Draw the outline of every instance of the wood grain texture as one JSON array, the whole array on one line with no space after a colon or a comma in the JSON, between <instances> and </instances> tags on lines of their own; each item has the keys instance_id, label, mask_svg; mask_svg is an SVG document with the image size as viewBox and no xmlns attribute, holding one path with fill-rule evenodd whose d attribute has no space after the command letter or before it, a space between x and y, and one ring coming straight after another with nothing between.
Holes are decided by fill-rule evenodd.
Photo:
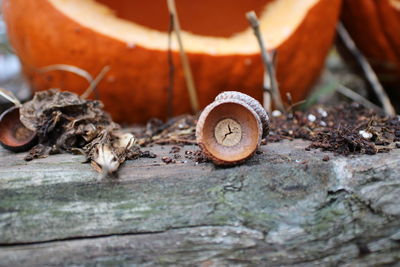
<instances>
[{"instance_id":1,"label":"wood grain texture","mask_svg":"<svg viewBox=\"0 0 400 267\"><path fill-rule=\"evenodd\" d=\"M141 159L125 163L118 180L99 180L98 176L80 156L60 155L27 163L23 161L23 155L0 151L0 266L21 265L28 266L85 265L128 265L151 266L169 265L190 266L260 266L288 265L303 266L316 265L329 266L341 264L346 265L374 266L378 264L394 264L400 260L400 176L400 149L387 154L346 158L330 155L331 161L321 161L325 153L315 151L305 152L306 142L295 141L267 145L262 147L263 154L257 154L244 165L231 168L217 168L210 164L197 164L190 162L166 165L161 161L161 155L169 155L170 147L154 147L153 151L160 155L155 159ZM180 153L186 151L195 147L184 147Z\"/></svg>"}]
</instances>

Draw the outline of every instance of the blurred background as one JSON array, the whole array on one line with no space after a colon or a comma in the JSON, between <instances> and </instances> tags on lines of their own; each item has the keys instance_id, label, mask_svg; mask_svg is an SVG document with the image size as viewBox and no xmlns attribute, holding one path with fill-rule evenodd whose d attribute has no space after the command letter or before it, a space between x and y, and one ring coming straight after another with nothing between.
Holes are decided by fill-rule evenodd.
<instances>
[{"instance_id":1,"label":"blurred background","mask_svg":"<svg viewBox=\"0 0 400 267\"><path fill-rule=\"evenodd\" d=\"M317 82L307 100L307 104L302 106L305 108L316 103L329 104L333 104L339 101L349 101L348 98L337 92L338 83L339 84L352 89L363 96L367 96L367 87L363 79L349 69L340 57L334 46L326 60L325 68L321 75L319 82ZM7 40L7 29L0 11L0 87L4 88L13 92L20 100L24 101L30 98L31 94L28 86L20 72L21 66L18 59L13 53L13 51ZM11 104L0 98L0 113L10 106Z\"/></svg>"},{"instance_id":2,"label":"blurred background","mask_svg":"<svg viewBox=\"0 0 400 267\"><path fill-rule=\"evenodd\" d=\"M9 44L7 39L6 26L3 20L3 16L0 8L0 87L5 88L13 92L18 98L22 100L26 100L30 97L30 93L29 88L27 84L24 80L20 72L21 66L17 57L13 54L12 49ZM0 98L0 113L7 108L12 105L4 100L5 99ZM0 0L0 7L2 2L1 0Z\"/></svg>"}]
</instances>

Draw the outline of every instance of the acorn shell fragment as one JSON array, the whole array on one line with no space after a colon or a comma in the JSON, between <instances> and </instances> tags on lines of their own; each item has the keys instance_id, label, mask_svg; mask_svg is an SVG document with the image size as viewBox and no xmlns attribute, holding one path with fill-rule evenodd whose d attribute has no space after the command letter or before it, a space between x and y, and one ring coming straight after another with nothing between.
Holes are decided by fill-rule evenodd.
<instances>
[{"instance_id":1,"label":"acorn shell fragment","mask_svg":"<svg viewBox=\"0 0 400 267\"><path fill-rule=\"evenodd\" d=\"M20 112L19 107L15 106L3 112L0 117L0 145L6 149L15 152L21 152L26 151L33 147L37 142L37 137L36 132L30 130L23 125L20 119Z\"/></svg>"}]
</instances>

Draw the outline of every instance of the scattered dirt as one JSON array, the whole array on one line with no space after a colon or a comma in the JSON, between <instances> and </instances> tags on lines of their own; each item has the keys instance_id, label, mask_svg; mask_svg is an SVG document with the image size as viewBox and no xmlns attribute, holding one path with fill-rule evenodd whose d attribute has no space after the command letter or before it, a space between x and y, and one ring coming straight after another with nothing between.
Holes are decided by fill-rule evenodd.
<instances>
[{"instance_id":1,"label":"scattered dirt","mask_svg":"<svg viewBox=\"0 0 400 267\"><path fill-rule=\"evenodd\" d=\"M176 161L172 158L167 156L163 156L165 157L162 157L162 161L167 164L176 163Z\"/></svg>"},{"instance_id":2,"label":"scattered dirt","mask_svg":"<svg viewBox=\"0 0 400 267\"><path fill-rule=\"evenodd\" d=\"M171 154L175 154L180 152L181 151L181 147L177 146L173 146L170 151L169 153Z\"/></svg>"},{"instance_id":3,"label":"scattered dirt","mask_svg":"<svg viewBox=\"0 0 400 267\"><path fill-rule=\"evenodd\" d=\"M210 160L203 154L201 150L188 150L186 151L185 152L185 158L186 158L193 161L197 163L203 163L210 162Z\"/></svg>"},{"instance_id":4,"label":"scattered dirt","mask_svg":"<svg viewBox=\"0 0 400 267\"><path fill-rule=\"evenodd\" d=\"M261 143L264 145L270 142L278 142L282 140L292 140L296 138L307 140L312 142L310 146L305 149L308 151L319 148L325 151L330 151L342 155L367 154L372 154L389 152L392 148L400 148L400 117L389 118L378 114L372 110L367 109L356 103L351 104L344 104L333 107L329 107L317 106L306 112L298 111L287 114L281 114L275 117L271 116L270 135ZM177 144L195 144L195 126L197 121L197 117L191 116L181 116L171 120L165 124L155 120L149 121L145 129L138 133L139 141L142 146L148 146L154 144L174 145ZM208 161L200 151L187 151L188 158L197 162L203 162ZM180 147L174 146L169 153L176 153L180 151ZM330 157L324 156L323 161L329 161Z\"/></svg>"},{"instance_id":5,"label":"scattered dirt","mask_svg":"<svg viewBox=\"0 0 400 267\"><path fill-rule=\"evenodd\" d=\"M366 109L356 103L352 104L345 104L334 107L315 107L306 112L297 111L291 114L271 118L271 131L267 142L278 142L284 139L292 140L296 138L312 141L310 146L306 150L320 148L325 151L330 151L340 155L363 154L372 154L388 152L397 146L394 144L400 140L400 121L399 117L390 118L378 115L374 111Z\"/></svg>"},{"instance_id":6,"label":"scattered dirt","mask_svg":"<svg viewBox=\"0 0 400 267\"><path fill-rule=\"evenodd\" d=\"M137 143L141 146L162 145L191 145L196 144L195 130L197 121L197 117L188 115L181 116L175 117L165 123L157 119L153 119L149 120L145 127L140 128L136 128L133 132L137 139Z\"/></svg>"},{"instance_id":7,"label":"scattered dirt","mask_svg":"<svg viewBox=\"0 0 400 267\"><path fill-rule=\"evenodd\" d=\"M145 127L137 127L130 131L121 129L119 125L113 122L108 114L103 111L101 102L83 99L73 93L51 90L37 93L34 98L21 107L21 121L30 130L36 131L40 142L26 155L26 160L43 157L63 151L84 154L96 170L110 173L115 172L125 160L141 157L154 158L158 156L149 151L142 151L141 148L147 148L156 145L173 145L169 152L170 156L161 157L162 161L168 164L190 160L200 164L209 161L199 149L187 150L181 155L183 145L196 144L195 132L197 117L188 115L176 117L165 123L157 119L150 120ZM262 143L276 142L298 138L311 141L310 146L305 150L320 149L343 155L385 153L394 148L400 148L400 117L389 118L379 115L355 103L331 107L317 106L306 112L297 111L293 113L285 114L274 112L270 119L270 134ZM324 156L322 161L330 161L329 156Z\"/></svg>"}]
</instances>

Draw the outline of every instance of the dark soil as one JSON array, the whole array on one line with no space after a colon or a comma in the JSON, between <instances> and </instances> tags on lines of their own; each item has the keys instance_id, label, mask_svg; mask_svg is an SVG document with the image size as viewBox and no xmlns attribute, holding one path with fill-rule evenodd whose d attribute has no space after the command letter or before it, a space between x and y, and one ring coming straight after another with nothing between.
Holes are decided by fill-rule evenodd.
<instances>
[{"instance_id":1,"label":"dark soil","mask_svg":"<svg viewBox=\"0 0 400 267\"><path fill-rule=\"evenodd\" d=\"M262 144L284 140L301 139L311 141L310 146L305 150L317 149L319 148L325 151L330 151L342 155L367 154L372 154L388 152L394 148L399 148L400 136L400 117L389 118L378 114L372 110L366 109L356 103L351 104L344 104L333 107L328 107L318 106L311 108L308 112L297 111L270 118L270 134ZM182 144L195 144L195 128L197 120L195 116L183 116L177 117L164 124L160 121L156 120L150 120L145 128L140 129L134 133L138 138L140 145L146 147L155 144L171 145ZM172 149L180 151L176 146ZM203 160L201 157L197 160ZM325 161L330 160L327 157Z\"/></svg>"},{"instance_id":2,"label":"dark soil","mask_svg":"<svg viewBox=\"0 0 400 267\"><path fill-rule=\"evenodd\" d=\"M291 114L271 118L271 132L267 142L278 142L284 139L292 140L298 138L311 141L312 142L307 150L319 148L325 151L330 151L340 155L363 154L373 154L387 152L396 147L396 142L400 141L400 122L399 117L390 118L378 115L374 111L366 109L355 103L351 104L344 104L334 107L315 107L306 112L297 111Z\"/></svg>"}]
</instances>

